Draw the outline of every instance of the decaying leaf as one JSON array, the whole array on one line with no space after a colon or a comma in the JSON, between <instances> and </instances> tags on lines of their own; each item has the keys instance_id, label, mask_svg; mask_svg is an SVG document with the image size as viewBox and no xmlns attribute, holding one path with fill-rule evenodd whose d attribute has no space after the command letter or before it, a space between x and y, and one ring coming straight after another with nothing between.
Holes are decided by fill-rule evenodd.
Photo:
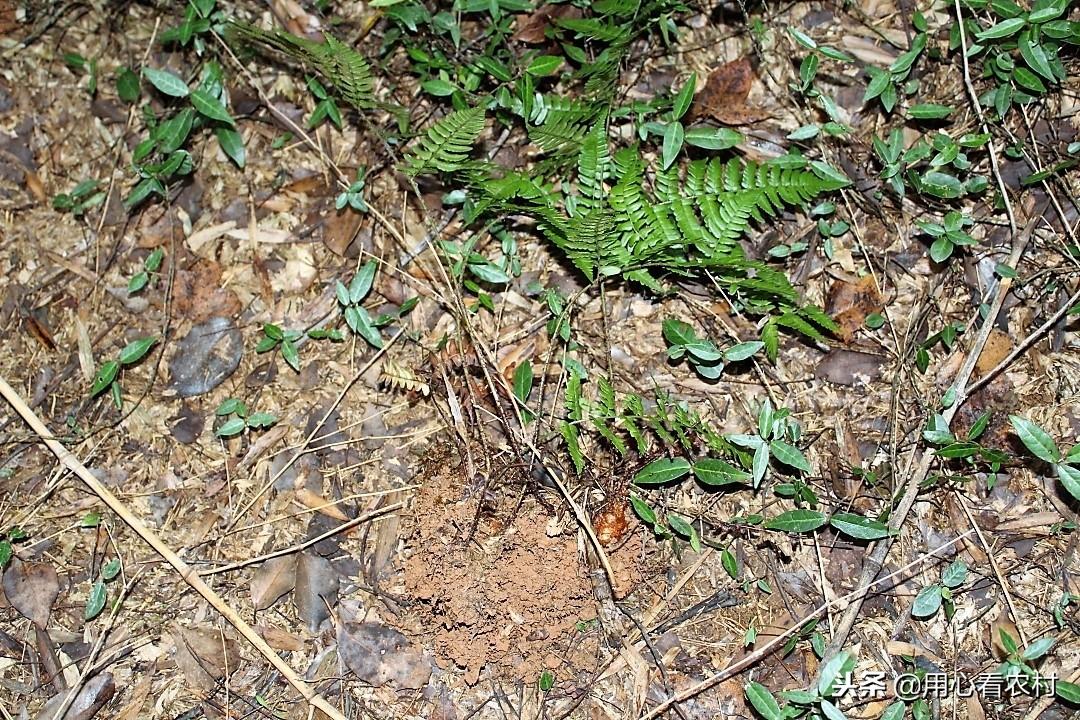
<instances>
[{"instance_id":1,"label":"decaying leaf","mask_svg":"<svg viewBox=\"0 0 1080 720\"><path fill-rule=\"evenodd\" d=\"M430 396L430 385L418 378L414 372L407 367L394 361L388 357L383 360L380 380L391 387L419 393L425 397Z\"/></svg>"},{"instance_id":2,"label":"decaying leaf","mask_svg":"<svg viewBox=\"0 0 1080 720\"><path fill-rule=\"evenodd\" d=\"M91 720L100 710L113 696L115 692L115 683L112 673L104 672L94 676L85 682L63 716L62 720ZM56 715L66 700L67 692L51 697L37 716L37 720L60 720Z\"/></svg>"},{"instance_id":3,"label":"decaying leaf","mask_svg":"<svg viewBox=\"0 0 1080 720\"><path fill-rule=\"evenodd\" d=\"M273 625L266 624L262 624L255 627L258 633L267 643L271 647L277 650L296 652L302 650L304 646L303 639L294 634Z\"/></svg>"},{"instance_id":4,"label":"decaying leaf","mask_svg":"<svg viewBox=\"0 0 1080 720\"><path fill-rule=\"evenodd\" d=\"M850 343L856 333L864 324L868 315L882 311L883 301L874 277L868 274L854 281L836 280L830 288L826 303L826 312L831 315L839 326L838 335L844 343Z\"/></svg>"},{"instance_id":5,"label":"decaying leaf","mask_svg":"<svg viewBox=\"0 0 1080 720\"><path fill-rule=\"evenodd\" d=\"M431 673L431 661L418 649L413 647L402 633L392 628L376 623L344 623L338 627L338 650L343 663L363 681L374 686L390 685L397 689L418 689L426 685Z\"/></svg>"},{"instance_id":6,"label":"decaying leaf","mask_svg":"<svg viewBox=\"0 0 1080 720\"><path fill-rule=\"evenodd\" d=\"M537 10L528 15L516 15L516 30L512 39L529 44L538 44L546 41L546 30L551 24L553 20L561 18L580 18L582 13L580 9L570 4L540 4Z\"/></svg>"},{"instance_id":7,"label":"decaying leaf","mask_svg":"<svg viewBox=\"0 0 1080 720\"><path fill-rule=\"evenodd\" d=\"M992 329L985 345L975 365L974 377L978 379L985 375L999 364L1012 351L1013 343L1009 335L998 329Z\"/></svg>"},{"instance_id":8,"label":"decaying leaf","mask_svg":"<svg viewBox=\"0 0 1080 720\"><path fill-rule=\"evenodd\" d=\"M17 557L13 557L10 564L3 574L3 589L9 603L22 615L33 622L37 627L43 629L47 626L53 604L58 596L60 589L57 573L50 563L24 563Z\"/></svg>"},{"instance_id":9,"label":"decaying leaf","mask_svg":"<svg viewBox=\"0 0 1080 720\"><path fill-rule=\"evenodd\" d=\"M293 597L294 606L310 632L315 633L323 621L330 616L329 609L337 604L339 581L338 575L328 560L311 551L304 551L299 555L296 573L296 581Z\"/></svg>"},{"instance_id":10,"label":"decaying leaf","mask_svg":"<svg viewBox=\"0 0 1080 720\"><path fill-rule=\"evenodd\" d=\"M233 639L212 626L184 627L175 624L171 633L173 658L185 677L190 689L198 694L207 694L214 690L220 681L233 673L238 667L240 659L238 643Z\"/></svg>"},{"instance_id":11,"label":"decaying leaf","mask_svg":"<svg viewBox=\"0 0 1080 720\"><path fill-rule=\"evenodd\" d=\"M745 57L724 64L711 71L704 87L695 97L690 112L690 119L711 118L723 124L738 126L756 122L770 116L764 109L747 106L747 100L754 78L754 72L750 59Z\"/></svg>"},{"instance_id":12,"label":"decaying leaf","mask_svg":"<svg viewBox=\"0 0 1080 720\"><path fill-rule=\"evenodd\" d=\"M256 571L251 581L251 594L253 606L257 612L269 608L280 598L293 589L296 581L297 558L292 554L270 559L262 563Z\"/></svg>"},{"instance_id":13,"label":"decaying leaf","mask_svg":"<svg viewBox=\"0 0 1080 720\"><path fill-rule=\"evenodd\" d=\"M879 355L837 348L827 353L822 359L815 370L815 377L835 384L850 386L868 383L881 377L884 358Z\"/></svg>"}]
</instances>

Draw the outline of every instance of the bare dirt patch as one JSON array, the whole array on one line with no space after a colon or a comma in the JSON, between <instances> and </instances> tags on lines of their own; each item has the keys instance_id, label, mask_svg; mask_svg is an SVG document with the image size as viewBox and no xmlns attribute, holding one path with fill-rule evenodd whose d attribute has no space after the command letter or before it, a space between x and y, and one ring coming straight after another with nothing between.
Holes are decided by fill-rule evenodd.
<instances>
[{"instance_id":1,"label":"bare dirt patch","mask_svg":"<svg viewBox=\"0 0 1080 720\"><path fill-rule=\"evenodd\" d=\"M472 488L451 470L430 475L416 495L410 553L402 565L407 594L417 600L412 614L419 631L432 643L438 660L447 669L464 668L466 682L474 684L487 664L493 676L517 679L535 679L544 668L553 669L563 664L569 639L578 623L596 618L597 612L588 573L579 559L572 520L550 516L539 503L528 499L511 519L516 499L511 492L484 497L483 487ZM474 532L470 534L481 501L483 506Z\"/></svg>"}]
</instances>

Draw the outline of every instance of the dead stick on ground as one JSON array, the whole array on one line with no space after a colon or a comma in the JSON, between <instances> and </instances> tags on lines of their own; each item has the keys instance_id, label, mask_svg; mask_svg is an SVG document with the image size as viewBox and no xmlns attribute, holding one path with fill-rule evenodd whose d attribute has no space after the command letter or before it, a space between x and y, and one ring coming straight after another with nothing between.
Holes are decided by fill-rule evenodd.
<instances>
[{"instance_id":1,"label":"dead stick on ground","mask_svg":"<svg viewBox=\"0 0 1080 720\"><path fill-rule=\"evenodd\" d=\"M344 532L354 527L405 507L406 502L399 502L366 513L296 545L276 550L257 557L244 560L218 567L200 571L199 575L203 577L231 571L268 560L301 551L337 534Z\"/></svg>"},{"instance_id":2,"label":"dead stick on ground","mask_svg":"<svg viewBox=\"0 0 1080 720\"><path fill-rule=\"evenodd\" d=\"M891 516L889 527L892 534L878 541L865 561L858 585L866 589L850 603L839 623L833 630L833 638L822 660L821 667L840 652L858 618L863 601L875 584L874 579L884 566L895 535L900 530L913 506L922 482L928 474L937 454L927 450L923 454L918 466L908 479L903 496ZM969 395L968 382L1011 288L1011 278L1005 277L999 284L995 298L976 339L969 350L965 361L950 387L950 392L954 392L954 402L941 413L948 425ZM1036 222L1034 218L1014 240L1009 265L1016 267Z\"/></svg>"},{"instance_id":3,"label":"dead stick on ground","mask_svg":"<svg viewBox=\"0 0 1080 720\"><path fill-rule=\"evenodd\" d=\"M90 470L59 442L22 398L4 379L0 376L0 394L42 440L63 466L79 477L91 490L138 535L172 566L186 583L197 592L258 650L310 705L320 710L333 720L346 720L345 716L292 669L249 624L244 621L225 601L198 576L196 572L137 517L92 474Z\"/></svg>"}]
</instances>

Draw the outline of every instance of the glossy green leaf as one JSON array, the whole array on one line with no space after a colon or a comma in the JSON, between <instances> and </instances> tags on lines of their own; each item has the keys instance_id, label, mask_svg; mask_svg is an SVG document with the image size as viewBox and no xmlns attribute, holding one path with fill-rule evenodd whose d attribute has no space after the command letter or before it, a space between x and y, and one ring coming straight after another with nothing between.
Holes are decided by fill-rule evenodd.
<instances>
[{"instance_id":1,"label":"glossy green leaf","mask_svg":"<svg viewBox=\"0 0 1080 720\"><path fill-rule=\"evenodd\" d=\"M223 152L235 163L238 168L243 169L246 163L246 152L242 135L235 127L220 126L214 127L214 133Z\"/></svg>"},{"instance_id":2,"label":"glossy green leaf","mask_svg":"<svg viewBox=\"0 0 1080 720\"><path fill-rule=\"evenodd\" d=\"M782 440L774 440L769 443L770 450L773 457L780 462L793 468L809 473L812 469L808 461L799 449Z\"/></svg>"},{"instance_id":3,"label":"glossy green leaf","mask_svg":"<svg viewBox=\"0 0 1080 720\"><path fill-rule=\"evenodd\" d=\"M1017 435L1028 450L1036 457L1048 463L1057 463L1060 459L1060 452L1052 438L1037 424L1018 415L1010 415L1009 419Z\"/></svg>"},{"instance_id":4,"label":"glossy green leaf","mask_svg":"<svg viewBox=\"0 0 1080 720\"><path fill-rule=\"evenodd\" d=\"M126 67L121 69L117 76L116 81L117 94L122 101L130 104L134 103L138 100L140 92L140 83L138 75Z\"/></svg>"},{"instance_id":5,"label":"glossy green leaf","mask_svg":"<svg viewBox=\"0 0 1080 720\"><path fill-rule=\"evenodd\" d=\"M912 106L908 111L909 117L916 119L942 119L948 117L953 111L953 107L938 104L928 103L923 103Z\"/></svg>"},{"instance_id":6,"label":"glossy green leaf","mask_svg":"<svg viewBox=\"0 0 1080 720\"><path fill-rule=\"evenodd\" d=\"M693 472L697 480L703 484L712 487L717 487L730 484L743 483L751 479L751 475L745 471L723 460L712 458L703 458L693 463Z\"/></svg>"},{"instance_id":7,"label":"glossy green leaf","mask_svg":"<svg viewBox=\"0 0 1080 720\"><path fill-rule=\"evenodd\" d=\"M190 91L186 83L176 75L169 71L147 67L143 69L143 74L151 83L154 87L164 94L167 95L180 98L187 97Z\"/></svg>"},{"instance_id":8,"label":"glossy green leaf","mask_svg":"<svg viewBox=\"0 0 1080 720\"><path fill-rule=\"evenodd\" d=\"M376 260L370 260L362 266L357 272L349 285L348 298L348 304L356 305L362 302L367 296L371 290L378 267Z\"/></svg>"},{"instance_id":9,"label":"glossy green leaf","mask_svg":"<svg viewBox=\"0 0 1080 720\"><path fill-rule=\"evenodd\" d=\"M861 540L876 540L890 535L889 529L884 523L853 513L840 512L833 514L830 520L831 526L849 536Z\"/></svg>"},{"instance_id":10,"label":"glossy green leaf","mask_svg":"<svg viewBox=\"0 0 1080 720\"><path fill-rule=\"evenodd\" d=\"M95 396L99 394L113 383L116 378L119 371L120 365L117 361L110 360L101 365L96 375L90 392L91 396Z\"/></svg>"},{"instance_id":11,"label":"glossy green leaf","mask_svg":"<svg viewBox=\"0 0 1080 720\"><path fill-rule=\"evenodd\" d=\"M764 343L760 341L750 341L737 344L725 350L722 356L726 362L739 362L749 358L764 348Z\"/></svg>"},{"instance_id":12,"label":"glossy green leaf","mask_svg":"<svg viewBox=\"0 0 1080 720\"><path fill-rule=\"evenodd\" d=\"M767 529L795 533L801 533L810 532L818 529L826 524L827 518L823 512L804 509L797 509L783 513L768 521L763 525Z\"/></svg>"},{"instance_id":13,"label":"glossy green leaf","mask_svg":"<svg viewBox=\"0 0 1080 720\"><path fill-rule=\"evenodd\" d=\"M682 124L678 120L668 124L663 135L662 152L662 169L666 170L675 162L683 145L685 134Z\"/></svg>"},{"instance_id":14,"label":"glossy green leaf","mask_svg":"<svg viewBox=\"0 0 1080 720\"><path fill-rule=\"evenodd\" d=\"M922 619L931 617L940 609L942 602L942 586L936 583L923 588L918 594L913 603L911 612L914 617Z\"/></svg>"},{"instance_id":15,"label":"glossy green leaf","mask_svg":"<svg viewBox=\"0 0 1080 720\"><path fill-rule=\"evenodd\" d=\"M543 55L534 59L526 69L529 74L535 76L548 76L557 72L563 63L563 57L554 55Z\"/></svg>"},{"instance_id":16,"label":"glossy green leaf","mask_svg":"<svg viewBox=\"0 0 1080 720\"><path fill-rule=\"evenodd\" d=\"M84 611L84 619L88 621L93 619L101 613L105 606L107 598L107 590L104 581L96 581L91 588Z\"/></svg>"},{"instance_id":17,"label":"glossy green leaf","mask_svg":"<svg viewBox=\"0 0 1080 720\"><path fill-rule=\"evenodd\" d=\"M752 706L766 720L783 720L784 716L777 701L766 687L756 682L750 682L745 689L745 693Z\"/></svg>"},{"instance_id":18,"label":"glossy green leaf","mask_svg":"<svg viewBox=\"0 0 1080 720\"><path fill-rule=\"evenodd\" d=\"M118 357L119 362L124 365L132 364L144 357L149 350L159 339L154 336L149 336L134 341L130 343L122 349Z\"/></svg>"},{"instance_id":19,"label":"glossy green leaf","mask_svg":"<svg viewBox=\"0 0 1080 720\"><path fill-rule=\"evenodd\" d=\"M216 430L215 435L219 437L230 437L243 432L246 428L247 424L243 417L235 417L229 419L225 422Z\"/></svg>"},{"instance_id":20,"label":"glossy green leaf","mask_svg":"<svg viewBox=\"0 0 1080 720\"><path fill-rule=\"evenodd\" d=\"M999 39L1011 36L1025 26L1026 20L1021 17L1014 17L1002 21L981 32L976 33L975 37L980 41L993 40Z\"/></svg>"},{"instance_id":21,"label":"glossy green leaf","mask_svg":"<svg viewBox=\"0 0 1080 720\"><path fill-rule=\"evenodd\" d=\"M534 379L532 367L530 361L526 359L516 367L513 376L513 391L516 398L523 404L527 402L532 390Z\"/></svg>"},{"instance_id":22,"label":"glossy green leaf","mask_svg":"<svg viewBox=\"0 0 1080 720\"><path fill-rule=\"evenodd\" d=\"M673 120L679 121L689 109L693 101L697 78L696 72L691 74L674 99L672 112Z\"/></svg>"},{"instance_id":23,"label":"glossy green leaf","mask_svg":"<svg viewBox=\"0 0 1080 720\"><path fill-rule=\"evenodd\" d=\"M233 119L219 99L208 92L200 89L196 89L189 94L189 99L196 111L205 117L231 125L235 124Z\"/></svg>"},{"instance_id":24,"label":"glossy green leaf","mask_svg":"<svg viewBox=\"0 0 1080 720\"><path fill-rule=\"evenodd\" d=\"M634 475L633 483L640 485L652 485L668 483L685 477L691 471L691 464L685 458L679 457L677 458L661 458L651 462Z\"/></svg>"},{"instance_id":25,"label":"glossy green leaf","mask_svg":"<svg viewBox=\"0 0 1080 720\"><path fill-rule=\"evenodd\" d=\"M1062 485L1076 500L1080 501L1080 468L1070 464L1059 463L1055 465L1055 473Z\"/></svg>"},{"instance_id":26,"label":"glossy green leaf","mask_svg":"<svg viewBox=\"0 0 1080 720\"><path fill-rule=\"evenodd\" d=\"M736 146L745 139L742 134L728 128L699 127L684 129L684 142L688 145L709 150L723 150Z\"/></svg>"}]
</instances>

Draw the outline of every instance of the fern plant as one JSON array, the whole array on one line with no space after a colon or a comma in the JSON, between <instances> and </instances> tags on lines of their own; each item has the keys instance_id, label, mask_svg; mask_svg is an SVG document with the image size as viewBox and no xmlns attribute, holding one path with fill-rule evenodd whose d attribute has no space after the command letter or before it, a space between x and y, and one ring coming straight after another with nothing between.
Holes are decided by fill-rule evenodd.
<instances>
[{"instance_id":1,"label":"fern plant","mask_svg":"<svg viewBox=\"0 0 1080 720\"><path fill-rule=\"evenodd\" d=\"M775 357L778 325L820 339L820 329L834 329L831 319L815 307L801 305L797 293L782 273L746 256L738 241L755 221L760 223L789 206L797 205L845 184L843 180L806 169L806 159L786 157L782 161L761 164L715 159L691 161L682 172L676 167L651 173L635 147L610 155L605 125L597 121L581 143L577 165L576 188L560 195L535 178L516 172L480 183L472 217L483 213L523 214L536 220L541 231L591 282L614 276L636 281L662 293L659 277L668 274L687 275L708 271L745 310L753 314L772 316L762 334L769 355ZM651 174L653 190L645 189Z\"/></svg>"},{"instance_id":2,"label":"fern plant","mask_svg":"<svg viewBox=\"0 0 1080 720\"><path fill-rule=\"evenodd\" d=\"M373 89L374 85L370 67L365 58L348 45L325 33L323 44L280 30L267 31L251 25L233 20L227 27L227 35L232 41L278 52L313 69L326 81L333 85L343 100L358 110L368 109L374 106Z\"/></svg>"},{"instance_id":3,"label":"fern plant","mask_svg":"<svg viewBox=\"0 0 1080 720\"><path fill-rule=\"evenodd\" d=\"M417 146L412 149L406 159L405 170L411 176L427 173L440 172L449 173L477 167L476 163L469 160L469 155L484 128L485 122L484 107L476 107L452 112L430 127Z\"/></svg>"}]
</instances>

